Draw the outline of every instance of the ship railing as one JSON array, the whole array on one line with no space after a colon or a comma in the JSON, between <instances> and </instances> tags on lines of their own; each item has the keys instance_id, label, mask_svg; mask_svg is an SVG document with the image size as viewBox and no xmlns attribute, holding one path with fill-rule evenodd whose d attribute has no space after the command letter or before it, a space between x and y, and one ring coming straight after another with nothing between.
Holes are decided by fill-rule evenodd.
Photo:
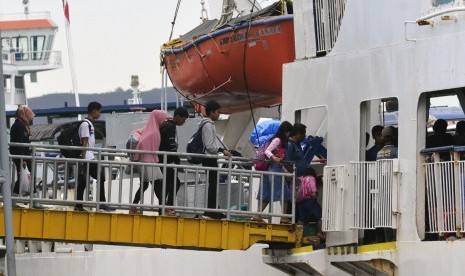
<instances>
[{"instance_id":1,"label":"ship railing","mask_svg":"<svg viewBox=\"0 0 465 276\"><path fill-rule=\"evenodd\" d=\"M228 158L212 155L207 157L217 159L221 166L213 168L190 164L144 163L130 161L127 157L133 154L155 154L162 155L164 161L169 156L178 156L182 160L190 156L206 156L183 153L159 152L128 150L109 148L87 148L95 153L96 158L92 160L74 159L51 155L57 155L60 149L83 149L78 147L68 147L52 145L45 145L10 143L10 146L29 147L33 150L31 156L10 155L12 183L17 179L15 166L13 160L30 162L31 166L30 178L38 190L34 193L34 185L30 186L28 190L12 195L15 202L33 206L37 202L51 208L71 210L77 204L82 204L85 208L99 210L105 205L115 208L120 212L136 208L150 214L167 214L171 210L184 216L200 216L205 212L221 214L225 215L227 219L248 220L254 215L260 215L271 222L277 222L282 218L288 218L294 221L295 208L294 203L295 193L292 192L291 208L290 212L285 212L284 207L289 200L284 197L284 186L289 184L293 192L295 185L294 174L251 170L251 161L243 158ZM259 212L261 206L252 209L252 205L257 202L255 198L263 189L263 181L267 176L272 179L271 195L278 186L281 191L278 202L280 207L270 204L264 212ZM141 198L139 203L133 203L133 199L141 183L140 179L147 179L147 172L159 167L164 177L150 186L145 193L140 194ZM209 198L208 185L205 181L213 172L217 172L216 191L216 204L219 208L211 209L206 206ZM83 177L87 187L82 201L76 199L76 187L80 185L78 171L83 172ZM89 170L78 170L79 165L96 163L98 173L97 180L90 179ZM105 191L106 202L95 200L100 198L99 181L102 172L106 176ZM167 184L168 169L172 171L171 177L179 176L179 191L176 193L176 185L170 188ZM168 205L167 195L171 193L175 195L172 205ZM155 197L155 188L160 188L161 199L160 203Z\"/></svg>"},{"instance_id":2,"label":"ship railing","mask_svg":"<svg viewBox=\"0 0 465 276\"><path fill-rule=\"evenodd\" d=\"M398 159L386 159L373 162L351 162L351 176L353 191L353 212L354 216L352 229L361 229L390 228L396 229L397 225L396 221L397 205L398 181L397 177L398 173Z\"/></svg>"},{"instance_id":3,"label":"ship railing","mask_svg":"<svg viewBox=\"0 0 465 276\"><path fill-rule=\"evenodd\" d=\"M18 89L4 88L5 94L5 103L11 105L22 105L26 104L26 98L25 89Z\"/></svg>"},{"instance_id":4,"label":"ship railing","mask_svg":"<svg viewBox=\"0 0 465 276\"><path fill-rule=\"evenodd\" d=\"M323 185L323 190L322 223L322 230L326 232L337 231L342 231L342 219L344 207L344 195L346 171L346 166L325 166L324 170Z\"/></svg>"},{"instance_id":5,"label":"ship railing","mask_svg":"<svg viewBox=\"0 0 465 276\"><path fill-rule=\"evenodd\" d=\"M316 43L317 53L322 53L329 52L333 47L337 39L339 31L341 25L346 3L346 0L313 0L315 30L316 34Z\"/></svg>"},{"instance_id":6,"label":"ship railing","mask_svg":"<svg viewBox=\"0 0 465 276\"><path fill-rule=\"evenodd\" d=\"M51 19L51 17L50 12L29 12L28 14L22 13L10 13L0 14L0 21L5 21L22 20L41 19Z\"/></svg>"},{"instance_id":7,"label":"ship railing","mask_svg":"<svg viewBox=\"0 0 465 276\"><path fill-rule=\"evenodd\" d=\"M10 64L20 66L36 66L38 65L43 66L47 65L56 66L61 66L62 62L61 51L16 51L2 51L2 57L4 64Z\"/></svg>"},{"instance_id":8,"label":"ship railing","mask_svg":"<svg viewBox=\"0 0 465 276\"><path fill-rule=\"evenodd\" d=\"M441 147L425 149L420 152L424 158L425 178L426 206L426 233L451 233L464 231L465 227L465 222L464 218L465 208L465 147L460 147L449 146L445 147Z\"/></svg>"}]
</instances>

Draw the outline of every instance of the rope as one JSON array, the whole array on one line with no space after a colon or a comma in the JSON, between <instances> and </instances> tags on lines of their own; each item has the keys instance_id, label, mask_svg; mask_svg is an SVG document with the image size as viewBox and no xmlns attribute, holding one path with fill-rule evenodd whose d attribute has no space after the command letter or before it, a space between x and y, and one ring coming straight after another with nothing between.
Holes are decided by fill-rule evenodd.
<instances>
[{"instance_id":1,"label":"rope","mask_svg":"<svg viewBox=\"0 0 465 276\"><path fill-rule=\"evenodd\" d=\"M169 41L171 41L173 33L174 27L176 22L177 16L179 9L181 1L182 0L178 0L174 16L172 23L171 21L172 26L171 31L169 38L168 42Z\"/></svg>"},{"instance_id":2,"label":"rope","mask_svg":"<svg viewBox=\"0 0 465 276\"><path fill-rule=\"evenodd\" d=\"M253 13L256 2L256 0L254 0L253 3L250 13L249 23L246 31L244 44L243 63L243 71L244 83L247 95L250 110L254 126L254 130L256 134L258 142L258 146L261 147L261 145L257 128L256 120L254 115L251 101L250 96L248 84L246 73L246 55L247 43L250 30L252 21L252 13Z\"/></svg>"}]
</instances>

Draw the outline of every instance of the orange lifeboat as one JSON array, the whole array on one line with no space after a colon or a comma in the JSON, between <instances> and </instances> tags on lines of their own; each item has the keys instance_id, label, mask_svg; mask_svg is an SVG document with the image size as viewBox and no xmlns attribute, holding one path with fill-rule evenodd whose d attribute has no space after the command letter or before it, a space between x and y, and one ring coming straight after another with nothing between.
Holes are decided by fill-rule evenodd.
<instances>
[{"instance_id":1,"label":"orange lifeboat","mask_svg":"<svg viewBox=\"0 0 465 276\"><path fill-rule=\"evenodd\" d=\"M163 45L161 52L162 61L174 87L185 97L190 101L202 104L213 99L221 103L223 112L231 113L259 107L281 104L282 82L282 65L295 60L294 38L293 15L264 16L259 14L243 20L234 20L223 27L212 31L216 22L213 20L205 22L184 36Z\"/></svg>"}]
</instances>

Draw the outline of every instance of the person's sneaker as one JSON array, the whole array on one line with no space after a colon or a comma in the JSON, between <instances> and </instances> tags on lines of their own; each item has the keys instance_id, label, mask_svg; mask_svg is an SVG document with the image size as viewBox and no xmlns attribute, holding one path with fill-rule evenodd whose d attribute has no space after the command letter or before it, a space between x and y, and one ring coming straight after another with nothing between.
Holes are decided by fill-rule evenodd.
<instances>
[{"instance_id":1,"label":"person's sneaker","mask_svg":"<svg viewBox=\"0 0 465 276\"><path fill-rule=\"evenodd\" d=\"M219 220L227 218L227 216L226 215L222 213L208 212L204 212L203 217Z\"/></svg>"},{"instance_id":2,"label":"person's sneaker","mask_svg":"<svg viewBox=\"0 0 465 276\"><path fill-rule=\"evenodd\" d=\"M129 215L141 215L142 213L142 211L137 208L138 207L132 206L129 209Z\"/></svg>"},{"instance_id":3,"label":"person's sneaker","mask_svg":"<svg viewBox=\"0 0 465 276\"><path fill-rule=\"evenodd\" d=\"M107 212L113 212L117 209L112 207L111 207L107 205L101 205L99 209Z\"/></svg>"},{"instance_id":4,"label":"person's sneaker","mask_svg":"<svg viewBox=\"0 0 465 276\"><path fill-rule=\"evenodd\" d=\"M45 209L47 208L38 202L34 202L33 204L33 208L36 209Z\"/></svg>"},{"instance_id":5,"label":"person's sneaker","mask_svg":"<svg viewBox=\"0 0 465 276\"><path fill-rule=\"evenodd\" d=\"M89 212L85 209L84 209L82 205L81 206L77 205L74 207L74 211L85 212Z\"/></svg>"}]
</instances>

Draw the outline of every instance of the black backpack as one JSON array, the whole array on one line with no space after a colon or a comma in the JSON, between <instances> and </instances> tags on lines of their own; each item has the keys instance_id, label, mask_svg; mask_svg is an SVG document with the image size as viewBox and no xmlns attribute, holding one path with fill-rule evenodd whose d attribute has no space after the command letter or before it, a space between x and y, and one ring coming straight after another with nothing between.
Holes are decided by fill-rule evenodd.
<instances>
[{"instance_id":1,"label":"black backpack","mask_svg":"<svg viewBox=\"0 0 465 276\"><path fill-rule=\"evenodd\" d=\"M202 130L203 126L207 123L212 123L210 122L206 122L201 125L197 131L191 138L187 144L186 148L186 152L188 153L203 154L205 153L205 147L203 143L202 136ZM202 163L203 158L202 157L198 157L188 156L187 159L189 163L194 164L198 164Z\"/></svg>"},{"instance_id":2,"label":"black backpack","mask_svg":"<svg viewBox=\"0 0 465 276\"><path fill-rule=\"evenodd\" d=\"M79 127L83 122L87 122L89 126L89 133L91 130L91 123L87 120L78 121L74 122L64 125L62 130L60 134L57 138L58 144L62 146L83 146L79 134ZM81 158L82 149L60 149L61 155L67 158Z\"/></svg>"}]
</instances>

